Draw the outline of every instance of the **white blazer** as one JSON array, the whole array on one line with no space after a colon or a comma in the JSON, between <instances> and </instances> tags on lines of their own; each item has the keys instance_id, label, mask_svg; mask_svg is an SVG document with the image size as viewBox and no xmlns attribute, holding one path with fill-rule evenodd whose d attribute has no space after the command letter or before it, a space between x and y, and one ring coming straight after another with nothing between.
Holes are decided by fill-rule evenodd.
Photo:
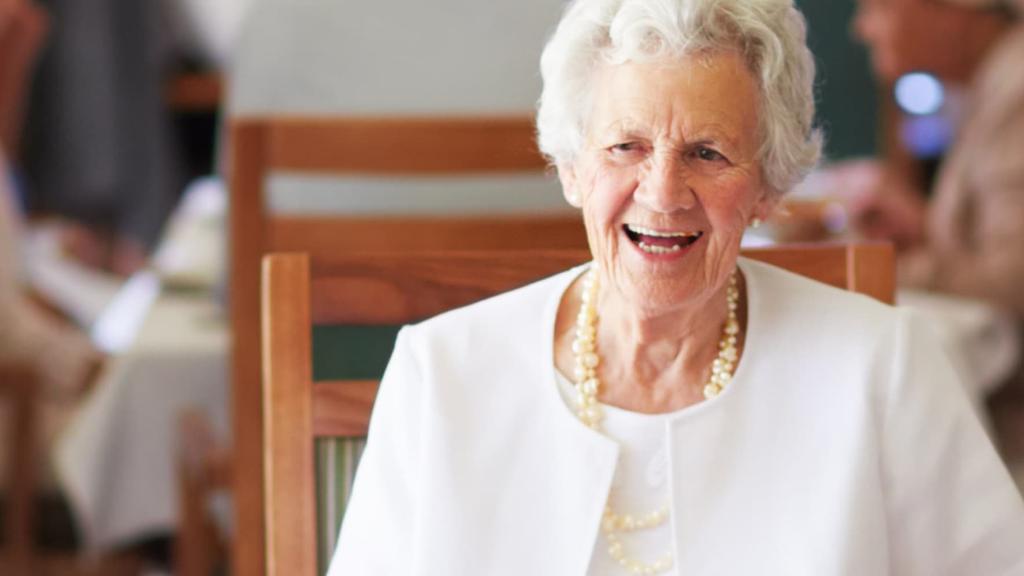
<instances>
[{"instance_id":1,"label":"white blazer","mask_svg":"<svg viewBox=\"0 0 1024 576\"><path fill-rule=\"evenodd\" d=\"M1024 504L978 422L953 371L926 324L909 313L752 261L740 260L749 291L747 341L732 383L720 396L685 409L665 424L670 456L671 513L676 575L1010 576L1024 574ZM384 379L329 576L398 575L585 575L595 546L600 545L599 526L619 452L615 442L581 425L557 391L553 357L554 325L559 300L580 268L402 330Z\"/></svg>"}]
</instances>

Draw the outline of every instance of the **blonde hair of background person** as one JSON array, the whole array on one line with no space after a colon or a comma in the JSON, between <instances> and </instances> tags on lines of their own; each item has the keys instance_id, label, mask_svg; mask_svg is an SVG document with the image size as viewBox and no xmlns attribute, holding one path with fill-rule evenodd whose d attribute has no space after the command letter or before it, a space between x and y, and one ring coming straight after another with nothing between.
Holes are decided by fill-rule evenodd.
<instances>
[{"instance_id":1,"label":"blonde hair of background person","mask_svg":"<svg viewBox=\"0 0 1024 576\"><path fill-rule=\"evenodd\" d=\"M803 18L791 0L578 0L569 4L540 61L544 85L537 118L540 146L555 162L566 200L582 212L594 262L402 330L380 387L363 454L329 574L495 575L714 574L834 574L983 576L1024 573L1024 504L966 400L957 376L927 325L909 312L737 257L745 227L770 215L777 201L815 164L822 139L813 124L813 66Z\"/></svg>"}]
</instances>

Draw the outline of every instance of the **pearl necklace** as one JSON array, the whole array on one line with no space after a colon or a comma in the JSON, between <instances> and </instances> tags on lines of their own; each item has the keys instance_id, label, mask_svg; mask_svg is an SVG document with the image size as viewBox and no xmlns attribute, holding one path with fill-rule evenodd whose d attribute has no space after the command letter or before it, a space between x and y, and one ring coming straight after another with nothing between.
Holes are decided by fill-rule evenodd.
<instances>
[{"instance_id":1,"label":"pearl necklace","mask_svg":"<svg viewBox=\"0 0 1024 576\"><path fill-rule=\"evenodd\" d=\"M596 331L597 319L596 302L598 287L596 272L593 266L583 278L582 302L577 319L575 338L571 344L575 360L574 374L579 420L591 429L598 430L604 415L596 397L601 386L596 371L600 361L596 348ZM609 504L605 508L602 520L602 529L608 542L608 552L611 558L632 574L658 574L671 568L673 563L672 553L668 552L651 564L628 557L620 535L642 529L652 529L662 524L669 518L669 510L667 505L643 515L619 514L614 512ZM738 354L736 346L739 330L737 315L739 296L737 272L730 276L727 292L727 318L719 344L719 352L712 364L712 375L702 391L706 400L716 397L730 383Z\"/></svg>"}]
</instances>

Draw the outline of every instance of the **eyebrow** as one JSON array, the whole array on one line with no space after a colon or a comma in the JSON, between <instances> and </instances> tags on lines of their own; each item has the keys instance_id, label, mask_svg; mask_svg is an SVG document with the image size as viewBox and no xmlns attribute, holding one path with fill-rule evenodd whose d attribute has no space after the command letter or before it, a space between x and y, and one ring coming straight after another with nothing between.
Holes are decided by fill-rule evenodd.
<instances>
[{"instance_id":1,"label":"eyebrow","mask_svg":"<svg viewBox=\"0 0 1024 576\"><path fill-rule=\"evenodd\" d=\"M730 137L722 126L717 124L712 124L699 127L699 129L692 131L692 136L686 138L684 142L686 146L709 144L722 145L734 150L739 148L738 139L734 137ZM624 118L607 125L604 129L593 133L601 140L609 139L620 140L647 139L646 130L640 123Z\"/></svg>"},{"instance_id":2,"label":"eyebrow","mask_svg":"<svg viewBox=\"0 0 1024 576\"><path fill-rule=\"evenodd\" d=\"M739 148L739 143L737 138L729 135L727 130L719 125L710 125L702 127L696 133L696 137L691 140L694 143L721 143L732 148Z\"/></svg>"}]
</instances>

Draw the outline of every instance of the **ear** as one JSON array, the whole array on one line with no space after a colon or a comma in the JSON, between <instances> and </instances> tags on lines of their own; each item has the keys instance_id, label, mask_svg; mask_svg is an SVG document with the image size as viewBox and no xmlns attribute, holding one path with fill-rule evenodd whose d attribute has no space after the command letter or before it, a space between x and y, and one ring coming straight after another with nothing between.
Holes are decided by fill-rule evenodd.
<instances>
[{"instance_id":1,"label":"ear","mask_svg":"<svg viewBox=\"0 0 1024 576\"><path fill-rule=\"evenodd\" d=\"M569 162L561 162L556 165L558 175L566 201L575 208L581 208L582 204L581 197L576 176L574 163Z\"/></svg>"},{"instance_id":2,"label":"ear","mask_svg":"<svg viewBox=\"0 0 1024 576\"><path fill-rule=\"evenodd\" d=\"M755 203L751 215L752 218L758 218L763 222L769 220L773 214L780 200L782 195L773 191L766 187L760 192L760 196Z\"/></svg>"}]
</instances>

